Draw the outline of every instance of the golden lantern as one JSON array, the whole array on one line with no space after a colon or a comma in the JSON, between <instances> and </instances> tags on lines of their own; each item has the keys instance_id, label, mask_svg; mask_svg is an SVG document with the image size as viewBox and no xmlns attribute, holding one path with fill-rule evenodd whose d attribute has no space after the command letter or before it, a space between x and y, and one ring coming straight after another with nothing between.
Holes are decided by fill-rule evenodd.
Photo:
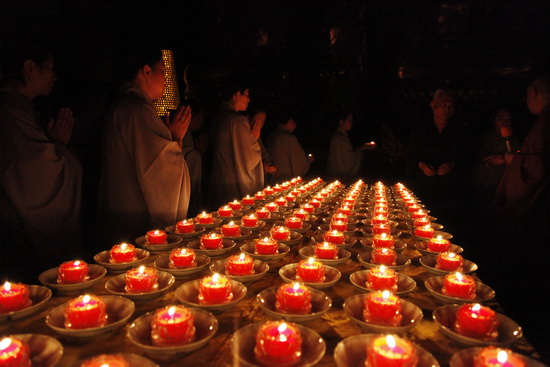
<instances>
[{"instance_id":1,"label":"golden lantern","mask_svg":"<svg viewBox=\"0 0 550 367\"><path fill-rule=\"evenodd\" d=\"M163 96L153 101L153 105L157 113L161 116L169 115L170 110L176 110L179 106L181 102L179 92L176 74L173 52L169 50L162 50L162 55L165 67L165 86Z\"/></svg>"}]
</instances>

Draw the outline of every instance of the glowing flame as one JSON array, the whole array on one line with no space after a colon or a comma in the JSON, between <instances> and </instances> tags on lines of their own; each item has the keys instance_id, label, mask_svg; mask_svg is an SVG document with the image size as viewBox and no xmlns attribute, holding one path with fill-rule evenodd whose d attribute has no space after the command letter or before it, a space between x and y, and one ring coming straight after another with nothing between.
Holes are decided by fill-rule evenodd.
<instances>
[{"instance_id":1,"label":"glowing flame","mask_svg":"<svg viewBox=\"0 0 550 367\"><path fill-rule=\"evenodd\" d=\"M500 364L504 365L508 358L507 352L503 350L500 350L497 355L497 359Z\"/></svg>"},{"instance_id":2,"label":"glowing flame","mask_svg":"<svg viewBox=\"0 0 550 367\"><path fill-rule=\"evenodd\" d=\"M243 253L242 252L239 256L239 260L242 261L246 260L245 259L245 254Z\"/></svg>"},{"instance_id":3,"label":"glowing flame","mask_svg":"<svg viewBox=\"0 0 550 367\"><path fill-rule=\"evenodd\" d=\"M145 271L145 266L140 266L138 269L138 273L141 274L143 274Z\"/></svg>"},{"instance_id":4,"label":"glowing flame","mask_svg":"<svg viewBox=\"0 0 550 367\"><path fill-rule=\"evenodd\" d=\"M296 292L300 287L300 283L296 282L293 284L293 288Z\"/></svg>"},{"instance_id":5,"label":"glowing flame","mask_svg":"<svg viewBox=\"0 0 550 367\"><path fill-rule=\"evenodd\" d=\"M211 278L213 283L217 283L219 280L220 275L218 273L214 273L212 276L212 278Z\"/></svg>"},{"instance_id":6,"label":"glowing flame","mask_svg":"<svg viewBox=\"0 0 550 367\"><path fill-rule=\"evenodd\" d=\"M84 295L82 301L85 305L86 304L90 302L90 295Z\"/></svg>"},{"instance_id":7,"label":"glowing flame","mask_svg":"<svg viewBox=\"0 0 550 367\"><path fill-rule=\"evenodd\" d=\"M176 307L175 306L171 306L168 310L168 315L171 317L173 317L175 313L176 309Z\"/></svg>"},{"instance_id":8,"label":"glowing flame","mask_svg":"<svg viewBox=\"0 0 550 367\"><path fill-rule=\"evenodd\" d=\"M481 307L482 306L478 303L476 304L472 307L472 311L476 312L480 311Z\"/></svg>"},{"instance_id":9,"label":"glowing flame","mask_svg":"<svg viewBox=\"0 0 550 367\"><path fill-rule=\"evenodd\" d=\"M232 221L231 221L227 224L230 226L234 226L236 224Z\"/></svg>"},{"instance_id":10,"label":"glowing flame","mask_svg":"<svg viewBox=\"0 0 550 367\"><path fill-rule=\"evenodd\" d=\"M437 238L437 240L442 241L440 240L444 240L443 239L441 235L438 235ZM430 227L431 226L426 226L426 228Z\"/></svg>"},{"instance_id":11,"label":"glowing flame","mask_svg":"<svg viewBox=\"0 0 550 367\"><path fill-rule=\"evenodd\" d=\"M448 257L452 259L453 258L457 255L456 254L452 252L451 251L448 255Z\"/></svg>"},{"instance_id":12,"label":"glowing flame","mask_svg":"<svg viewBox=\"0 0 550 367\"><path fill-rule=\"evenodd\" d=\"M382 292L382 297L386 300L390 297L391 293L388 291L386 290Z\"/></svg>"},{"instance_id":13,"label":"glowing flame","mask_svg":"<svg viewBox=\"0 0 550 367\"><path fill-rule=\"evenodd\" d=\"M279 333L283 334L285 330L286 332L287 327L287 324L283 322L283 323L279 325L277 329Z\"/></svg>"},{"instance_id":14,"label":"glowing flame","mask_svg":"<svg viewBox=\"0 0 550 367\"><path fill-rule=\"evenodd\" d=\"M4 290L6 291L10 291L11 289L11 285L10 283L6 281L4 284Z\"/></svg>"},{"instance_id":15,"label":"glowing flame","mask_svg":"<svg viewBox=\"0 0 550 367\"><path fill-rule=\"evenodd\" d=\"M0 350L3 350L9 347L12 341L11 338L5 338L0 341Z\"/></svg>"},{"instance_id":16,"label":"glowing flame","mask_svg":"<svg viewBox=\"0 0 550 367\"><path fill-rule=\"evenodd\" d=\"M309 265L313 265L315 261L316 260L312 257L308 258L308 263Z\"/></svg>"},{"instance_id":17,"label":"glowing flame","mask_svg":"<svg viewBox=\"0 0 550 367\"><path fill-rule=\"evenodd\" d=\"M387 345L392 349L394 349L396 345L396 343L395 338L391 335L387 335L386 340Z\"/></svg>"},{"instance_id":18,"label":"glowing flame","mask_svg":"<svg viewBox=\"0 0 550 367\"><path fill-rule=\"evenodd\" d=\"M79 266L80 265L80 261L79 260L75 260L77 261L74 261L73 265L75 266Z\"/></svg>"},{"instance_id":19,"label":"glowing flame","mask_svg":"<svg viewBox=\"0 0 550 367\"><path fill-rule=\"evenodd\" d=\"M381 236L384 240L387 236L387 232L386 234L385 232L381 234Z\"/></svg>"},{"instance_id":20,"label":"glowing flame","mask_svg":"<svg viewBox=\"0 0 550 367\"><path fill-rule=\"evenodd\" d=\"M386 271L386 267L383 265L380 266L380 271L381 273L385 273Z\"/></svg>"},{"instance_id":21,"label":"glowing flame","mask_svg":"<svg viewBox=\"0 0 550 367\"><path fill-rule=\"evenodd\" d=\"M462 281L463 279L463 277L461 273L460 272L456 272L455 275L458 281Z\"/></svg>"}]
</instances>

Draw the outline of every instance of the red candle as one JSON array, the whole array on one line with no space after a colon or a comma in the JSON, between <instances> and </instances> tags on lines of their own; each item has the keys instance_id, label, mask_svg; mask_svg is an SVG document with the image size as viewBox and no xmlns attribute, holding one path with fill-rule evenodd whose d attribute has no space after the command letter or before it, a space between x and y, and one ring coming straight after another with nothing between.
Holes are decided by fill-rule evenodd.
<instances>
[{"instance_id":1,"label":"red candle","mask_svg":"<svg viewBox=\"0 0 550 367\"><path fill-rule=\"evenodd\" d=\"M295 196L291 193L288 194L284 196L286 197L284 197L287 202L294 202L296 200L296 196Z\"/></svg>"},{"instance_id":2,"label":"red candle","mask_svg":"<svg viewBox=\"0 0 550 367\"><path fill-rule=\"evenodd\" d=\"M190 248L183 247L177 248L172 250L169 257L169 268L182 268L195 267L197 264L195 251Z\"/></svg>"},{"instance_id":3,"label":"red candle","mask_svg":"<svg viewBox=\"0 0 550 367\"><path fill-rule=\"evenodd\" d=\"M278 251L279 245L277 241L273 239L268 237L264 237L264 238L256 240L255 245L255 253L261 255L273 255L278 254Z\"/></svg>"},{"instance_id":4,"label":"red candle","mask_svg":"<svg viewBox=\"0 0 550 367\"><path fill-rule=\"evenodd\" d=\"M135 261L137 258L137 253L135 248L132 244L122 243L121 244L117 244L112 247L110 251L110 263L122 263Z\"/></svg>"},{"instance_id":5,"label":"red candle","mask_svg":"<svg viewBox=\"0 0 550 367\"><path fill-rule=\"evenodd\" d=\"M460 306L457 312L454 328L457 333L472 338L486 340L497 340L499 320L495 312L489 308L478 304L465 304Z\"/></svg>"},{"instance_id":6,"label":"red candle","mask_svg":"<svg viewBox=\"0 0 550 367\"><path fill-rule=\"evenodd\" d=\"M249 215L244 215L241 219L242 222L244 227L254 227L258 226L258 217L254 214L247 214Z\"/></svg>"},{"instance_id":7,"label":"red candle","mask_svg":"<svg viewBox=\"0 0 550 367\"><path fill-rule=\"evenodd\" d=\"M421 207L417 204L411 204L413 205L409 205L407 209L409 213L413 213L421 209Z\"/></svg>"},{"instance_id":8,"label":"red candle","mask_svg":"<svg viewBox=\"0 0 550 367\"><path fill-rule=\"evenodd\" d=\"M445 252L443 253L439 253L436 258L436 268L441 270L450 271L461 272L463 269L463 259L461 255L451 252Z\"/></svg>"},{"instance_id":9,"label":"red candle","mask_svg":"<svg viewBox=\"0 0 550 367\"><path fill-rule=\"evenodd\" d=\"M418 219L427 217L427 215L423 210L419 209L417 210L410 213L410 214L413 219Z\"/></svg>"},{"instance_id":10,"label":"red candle","mask_svg":"<svg viewBox=\"0 0 550 367\"><path fill-rule=\"evenodd\" d=\"M221 229L223 236L228 237L236 237L240 235L240 227L232 221L227 224L221 225Z\"/></svg>"},{"instance_id":11,"label":"red candle","mask_svg":"<svg viewBox=\"0 0 550 367\"><path fill-rule=\"evenodd\" d=\"M380 214L375 216L371 219L371 223L372 225L383 224L388 224L388 217L382 214Z\"/></svg>"},{"instance_id":12,"label":"red candle","mask_svg":"<svg viewBox=\"0 0 550 367\"><path fill-rule=\"evenodd\" d=\"M337 221L341 221L347 224L349 221L349 216L341 213L335 213L331 218L331 222Z\"/></svg>"},{"instance_id":13,"label":"red candle","mask_svg":"<svg viewBox=\"0 0 550 367\"><path fill-rule=\"evenodd\" d=\"M106 306L102 299L99 297L91 295L83 295L69 301L66 306L64 314L65 318L64 324L65 328L72 329L80 329L100 327L105 325L107 321Z\"/></svg>"},{"instance_id":14,"label":"red candle","mask_svg":"<svg viewBox=\"0 0 550 367\"><path fill-rule=\"evenodd\" d=\"M400 325L402 320L401 305L399 297L387 291L380 292L380 291L368 293L365 303L364 318L366 322L375 324L392 326L396 326Z\"/></svg>"},{"instance_id":15,"label":"red candle","mask_svg":"<svg viewBox=\"0 0 550 367\"><path fill-rule=\"evenodd\" d=\"M381 216L387 217L388 213L388 209L387 206L376 206L374 209L373 214L374 216L378 216L383 215Z\"/></svg>"},{"instance_id":16,"label":"red candle","mask_svg":"<svg viewBox=\"0 0 550 367\"><path fill-rule=\"evenodd\" d=\"M299 218L302 220L307 220L309 216L308 212L304 209L302 208L300 208L294 212L293 216Z\"/></svg>"},{"instance_id":17,"label":"red candle","mask_svg":"<svg viewBox=\"0 0 550 367\"><path fill-rule=\"evenodd\" d=\"M474 356L473 361L473 367L523 367L527 365L521 356L512 352L511 350L507 349L499 348L494 346L490 346L482 349L478 354Z\"/></svg>"},{"instance_id":18,"label":"red candle","mask_svg":"<svg viewBox=\"0 0 550 367\"><path fill-rule=\"evenodd\" d=\"M289 183L291 182L286 181L282 183L281 182L281 187L285 190L289 188L291 184Z\"/></svg>"},{"instance_id":19,"label":"red candle","mask_svg":"<svg viewBox=\"0 0 550 367\"><path fill-rule=\"evenodd\" d=\"M445 275L443 282L442 293L449 296L466 299L474 299L476 295L475 288L475 283L474 279L470 276L456 272Z\"/></svg>"},{"instance_id":20,"label":"red candle","mask_svg":"<svg viewBox=\"0 0 550 367\"><path fill-rule=\"evenodd\" d=\"M371 263L381 265L392 266L396 266L397 255L395 251L389 248L374 248L371 254Z\"/></svg>"},{"instance_id":21,"label":"red candle","mask_svg":"<svg viewBox=\"0 0 550 367\"><path fill-rule=\"evenodd\" d=\"M193 219L188 219L190 220L185 219L176 223L176 233L193 233L195 230L195 225Z\"/></svg>"},{"instance_id":22,"label":"red candle","mask_svg":"<svg viewBox=\"0 0 550 367\"><path fill-rule=\"evenodd\" d=\"M249 256L243 253L239 254L241 255L236 255L230 256L227 260L225 267L226 270L226 274L233 276L241 276L250 275L255 273L253 259Z\"/></svg>"},{"instance_id":23,"label":"red candle","mask_svg":"<svg viewBox=\"0 0 550 367\"><path fill-rule=\"evenodd\" d=\"M389 224L390 223L384 223L380 224L374 224L372 227L372 231L373 235L378 234L386 233L387 235L391 235L391 228Z\"/></svg>"},{"instance_id":24,"label":"red candle","mask_svg":"<svg viewBox=\"0 0 550 367\"><path fill-rule=\"evenodd\" d=\"M322 200L320 199L313 199L308 203L310 204L315 208L319 208L321 206Z\"/></svg>"},{"instance_id":25,"label":"red candle","mask_svg":"<svg viewBox=\"0 0 550 367\"><path fill-rule=\"evenodd\" d=\"M265 195L273 195L275 191L274 189L269 186L267 186L264 190Z\"/></svg>"},{"instance_id":26,"label":"red candle","mask_svg":"<svg viewBox=\"0 0 550 367\"><path fill-rule=\"evenodd\" d=\"M156 346L167 346L187 344L193 342L195 338L196 329L194 325L194 319L192 313L186 307L180 306L168 306L156 311L151 322L151 336L152 344Z\"/></svg>"},{"instance_id":27,"label":"red candle","mask_svg":"<svg viewBox=\"0 0 550 367\"><path fill-rule=\"evenodd\" d=\"M413 367L417 365L419 359L417 355L415 347L408 341L397 336L389 335L384 335L373 338L366 348L367 359L365 362L365 367Z\"/></svg>"},{"instance_id":28,"label":"red candle","mask_svg":"<svg viewBox=\"0 0 550 367\"><path fill-rule=\"evenodd\" d=\"M20 283L15 283L5 282L3 286L0 289L0 314L3 314L23 309L27 307L31 306L32 302L30 298L29 293L28 287L24 284Z\"/></svg>"},{"instance_id":29,"label":"red candle","mask_svg":"<svg viewBox=\"0 0 550 367\"><path fill-rule=\"evenodd\" d=\"M89 269L87 263L81 260L71 261L65 262L60 265L58 269L58 283L63 284L77 283L85 281L89 278L88 273Z\"/></svg>"},{"instance_id":30,"label":"red candle","mask_svg":"<svg viewBox=\"0 0 550 367\"><path fill-rule=\"evenodd\" d=\"M378 248L388 248L393 249L394 247L394 241L395 243L393 236L389 235L386 233L380 233L382 234L377 234L373 236L373 247Z\"/></svg>"},{"instance_id":31,"label":"red candle","mask_svg":"<svg viewBox=\"0 0 550 367\"><path fill-rule=\"evenodd\" d=\"M261 219L266 219L270 217L270 211L269 209L265 207L261 207L261 208L256 209L255 213L258 218Z\"/></svg>"},{"instance_id":32,"label":"red candle","mask_svg":"<svg viewBox=\"0 0 550 367\"><path fill-rule=\"evenodd\" d=\"M255 201L254 197L250 197L248 194L246 197L241 200L241 203L245 205L252 205L256 202Z\"/></svg>"},{"instance_id":33,"label":"red candle","mask_svg":"<svg viewBox=\"0 0 550 367\"><path fill-rule=\"evenodd\" d=\"M327 231L324 235L324 240L331 243L338 245L344 244L345 240L345 236L342 232L335 230L331 230L333 231Z\"/></svg>"},{"instance_id":34,"label":"red candle","mask_svg":"<svg viewBox=\"0 0 550 367\"><path fill-rule=\"evenodd\" d=\"M273 188L274 192L282 192L283 188L278 184L276 184Z\"/></svg>"},{"instance_id":35,"label":"red candle","mask_svg":"<svg viewBox=\"0 0 550 367\"><path fill-rule=\"evenodd\" d=\"M367 276L367 280L366 287L372 290L381 291L386 290L394 292L398 290L398 278L397 273L392 268L386 268L383 264L382 266L373 268L368 271Z\"/></svg>"},{"instance_id":36,"label":"red candle","mask_svg":"<svg viewBox=\"0 0 550 367\"><path fill-rule=\"evenodd\" d=\"M264 192L260 191L258 191L255 195L255 197L254 195L255 200L265 200L266 197L265 196Z\"/></svg>"},{"instance_id":37,"label":"red candle","mask_svg":"<svg viewBox=\"0 0 550 367\"><path fill-rule=\"evenodd\" d=\"M419 237L430 238L431 238L434 236L435 230L429 225L427 226L419 227L415 227L415 235Z\"/></svg>"},{"instance_id":38,"label":"red candle","mask_svg":"<svg viewBox=\"0 0 550 367\"><path fill-rule=\"evenodd\" d=\"M344 205L337 209L337 213L343 214L348 216L351 215L351 214L353 207L346 205Z\"/></svg>"},{"instance_id":39,"label":"red candle","mask_svg":"<svg viewBox=\"0 0 550 367\"><path fill-rule=\"evenodd\" d=\"M321 259L337 259L338 257L338 247L334 244L324 241L326 242L318 243L316 244L314 250L315 257Z\"/></svg>"},{"instance_id":40,"label":"red candle","mask_svg":"<svg viewBox=\"0 0 550 367\"><path fill-rule=\"evenodd\" d=\"M288 227L284 226L273 226L270 232L272 238L276 240L281 241L289 240L291 235L290 230Z\"/></svg>"},{"instance_id":41,"label":"red candle","mask_svg":"<svg viewBox=\"0 0 550 367\"><path fill-rule=\"evenodd\" d=\"M227 205L220 207L217 212L219 217L231 217L233 211L231 207Z\"/></svg>"},{"instance_id":42,"label":"red candle","mask_svg":"<svg viewBox=\"0 0 550 367\"><path fill-rule=\"evenodd\" d=\"M307 286L297 282L290 284L282 284L277 290L275 307L278 312L292 314L307 314L311 313L311 292Z\"/></svg>"},{"instance_id":43,"label":"red candle","mask_svg":"<svg viewBox=\"0 0 550 367\"><path fill-rule=\"evenodd\" d=\"M30 354L29 347L22 341L15 338L5 337L7 338L0 339L0 366L7 367L31 367Z\"/></svg>"},{"instance_id":44,"label":"red candle","mask_svg":"<svg viewBox=\"0 0 550 367\"><path fill-rule=\"evenodd\" d=\"M342 232L347 230L347 224L343 221L338 220L334 221L335 220L331 221L329 227L331 231L333 230Z\"/></svg>"},{"instance_id":45,"label":"red candle","mask_svg":"<svg viewBox=\"0 0 550 367\"><path fill-rule=\"evenodd\" d=\"M256 344L254 350L256 359L261 365L268 366L290 366L296 364L300 360L302 353L302 338L299 329L294 324L281 321L270 321L262 325L256 337Z\"/></svg>"},{"instance_id":46,"label":"red candle","mask_svg":"<svg viewBox=\"0 0 550 367\"><path fill-rule=\"evenodd\" d=\"M309 282L323 282L325 279L325 269L324 265L320 262L315 260L315 258L311 257L309 259L300 261L296 267L296 280L300 281Z\"/></svg>"},{"instance_id":47,"label":"red candle","mask_svg":"<svg viewBox=\"0 0 550 367\"><path fill-rule=\"evenodd\" d=\"M285 225L290 229L298 229L302 228L303 223L301 219L297 217L293 216L286 218L285 223Z\"/></svg>"},{"instance_id":48,"label":"red candle","mask_svg":"<svg viewBox=\"0 0 550 367\"><path fill-rule=\"evenodd\" d=\"M242 209L242 205L239 201L235 200L227 204L231 207L232 210L240 210Z\"/></svg>"},{"instance_id":49,"label":"red candle","mask_svg":"<svg viewBox=\"0 0 550 367\"><path fill-rule=\"evenodd\" d=\"M201 224L212 224L213 222L213 216L210 214L203 211L202 213L198 214L196 218L198 223Z\"/></svg>"},{"instance_id":50,"label":"red candle","mask_svg":"<svg viewBox=\"0 0 550 367\"><path fill-rule=\"evenodd\" d=\"M106 367L104 366L113 367L131 367L128 361L123 357L119 355L102 354L102 355L97 356L90 359L81 364L80 367Z\"/></svg>"},{"instance_id":51,"label":"red candle","mask_svg":"<svg viewBox=\"0 0 550 367\"><path fill-rule=\"evenodd\" d=\"M422 217L414 220L414 227L422 227L431 225L431 221L426 217Z\"/></svg>"},{"instance_id":52,"label":"red candle","mask_svg":"<svg viewBox=\"0 0 550 367\"><path fill-rule=\"evenodd\" d=\"M269 203L268 203L264 206L271 212L273 212L277 210L278 208L278 204L275 202L271 202Z\"/></svg>"},{"instance_id":53,"label":"red candle","mask_svg":"<svg viewBox=\"0 0 550 367\"><path fill-rule=\"evenodd\" d=\"M201 249L210 250L221 249L223 248L222 235L214 232L212 232L201 236L200 243L200 247Z\"/></svg>"},{"instance_id":54,"label":"red candle","mask_svg":"<svg viewBox=\"0 0 550 367\"><path fill-rule=\"evenodd\" d=\"M275 199L275 203L279 206L285 206L286 204L286 199L282 196Z\"/></svg>"},{"instance_id":55,"label":"red candle","mask_svg":"<svg viewBox=\"0 0 550 367\"><path fill-rule=\"evenodd\" d=\"M147 241L149 245L159 245L166 244L167 242L167 235L165 231L160 230L156 230L148 231L146 234L146 241Z\"/></svg>"},{"instance_id":56,"label":"red candle","mask_svg":"<svg viewBox=\"0 0 550 367\"><path fill-rule=\"evenodd\" d=\"M308 203L307 203L303 205L302 206L301 208L305 211L310 214L314 212L315 208L312 204Z\"/></svg>"},{"instance_id":57,"label":"red candle","mask_svg":"<svg viewBox=\"0 0 550 367\"><path fill-rule=\"evenodd\" d=\"M220 304L229 302L233 299L232 286L230 279L222 275L216 273L211 276L207 276L202 279L199 286L199 296L198 294L199 304Z\"/></svg>"},{"instance_id":58,"label":"red candle","mask_svg":"<svg viewBox=\"0 0 550 367\"><path fill-rule=\"evenodd\" d=\"M154 290L158 288L158 275L156 269L150 267L140 266L139 268L135 268L130 270L126 272L125 279L126 288L125 288L128 293L136 293L149 292Z\"/></svg>"},{"instance_id":59,"label":"red candle","mask_svg":"<svg viewBox=\"0 0 550 367\"><path fill-rule=\"evenodd\" d=\"M428 251L435 252L448 252L450 249L450 241L445 239L440 236L436 237L438 238L431 238L427 243L427 245Z\"/></svg>"}]
</instances>

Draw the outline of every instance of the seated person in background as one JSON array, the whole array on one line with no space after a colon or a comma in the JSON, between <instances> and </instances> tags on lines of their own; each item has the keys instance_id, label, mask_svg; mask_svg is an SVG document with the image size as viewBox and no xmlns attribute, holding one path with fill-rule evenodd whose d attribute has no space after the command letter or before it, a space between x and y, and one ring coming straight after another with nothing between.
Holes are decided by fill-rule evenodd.
<instances>
[{"instance_id":1,"label":"seated person in background","mask_svg":"<svg viewBox=\"0 0 550 367\"><path fill-rule=\"evenodd\" d=\"M272 132L268 138L268 150L271 157L279 172L278 177L279 181L286 181L298 176L305 176L309 169L312 158L307 155L296 137L293 133L298 125L293 118L289 117L283 119L279 122L276 130Z\"/></svg>"},{"instance_id":2,"label":"seated person in background","mask_svg":"<svg viewBox=\"0 0 550 367\"><path fill-rule=\"evenodd\" d=\"M248 118L252 134L255 138L257 135L257 141L260 146L261 150L262 161L264 170L264 183L267 184L271 181L272 178L277 176L278 171L276 166L273 163L268 150L265 146L261 137L261 130L264 125L266 121L267 115L265 110L260 109L256 109Z\"/></svg>"}]
</instances>

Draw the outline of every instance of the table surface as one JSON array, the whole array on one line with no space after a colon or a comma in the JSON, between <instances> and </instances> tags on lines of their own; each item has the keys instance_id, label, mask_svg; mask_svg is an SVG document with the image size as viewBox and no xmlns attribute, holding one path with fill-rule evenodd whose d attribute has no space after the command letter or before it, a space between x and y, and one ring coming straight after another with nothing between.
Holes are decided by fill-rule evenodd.
<instances>
[{"instance_id":1,"label":"table surface","mask_svg":"<svg viewBox=\"0 0 550 367\"><path fill-rule=\"evenodd\" d=\"M304 237L301 243L291 247L290 253L280 261L270 264L270 271L256 282L247 284L248 292L245 298L232 309L215 315L219 323L219 330L205 346L193 352L171 360L157 361L160 366L239 366L238 361L233 358L231 350L231 336L236 330L250 323L269 320L268 316L264 314L256 300L256 295L262 290L282 284L278 271L284 265L298 262L301 258L298 252L300 248L313 243L311 236L315 233L311 229ZM24 333L33 333L50 335L58 338L62 343L65 350L58 366L71 366L78 365L78 361L101 353L133 353L147 356L127 338L126 333L131 321L143 314L168 305L179 303L175 296L175 290L181 284L208 275L211 271L207 268L192 277L179 279L169 291L157 299L144 303L136 303L136 311L125 326L113 332L85 341L72 340L57 335L45 324L45 318L53 308L68 301L77 295L58 295L54 294L43 311L26 319L0 324L0 335ZM401 273L414 279L417 285L416 289L405 298L421 308L424 314L424 318L405 335L408 339L420 345L433 354L442 366L448 365L451 355L463 348L441 333L432 318L432 311L443 304L431 296L424 286L424 281L431 276L420 264L418 260L422 255L414 249L414 239L407 233L405 223L400 223L400 228L404 230L400 238L409 245L402 253L412 259L412 264L406 267ZM336 268L342 273L341 279L333 286L323 290L332 300L332 307L322 318L303 324L321 335L326 343L326 353L317 366L334 366L333 352L338 342L347 337L362 334L361 329L348 319L341 307L347 298L361 292L348 280L351 273L366 269L357 261L357 254L368 250L358 242L349 250L352 254L351 259ZM514 351L536 358L535 352L526 339L522 338L511 347ZM108 273L100 282L84 292L100 295L108 295L104 284L115 275ZM491 301L486 304L502 313L496 301ZM153 266L153 262L159 255L152 254L146 264ZM238 252L239 243L232 252L224 257ZM466 248L463 256L468 260L468 253ZM311 228L315 228L322 222L318 221ZM356 236L361 237L359 230ZM212 258L213 262L220 258Z\"/></svg>"}]
</instances>

